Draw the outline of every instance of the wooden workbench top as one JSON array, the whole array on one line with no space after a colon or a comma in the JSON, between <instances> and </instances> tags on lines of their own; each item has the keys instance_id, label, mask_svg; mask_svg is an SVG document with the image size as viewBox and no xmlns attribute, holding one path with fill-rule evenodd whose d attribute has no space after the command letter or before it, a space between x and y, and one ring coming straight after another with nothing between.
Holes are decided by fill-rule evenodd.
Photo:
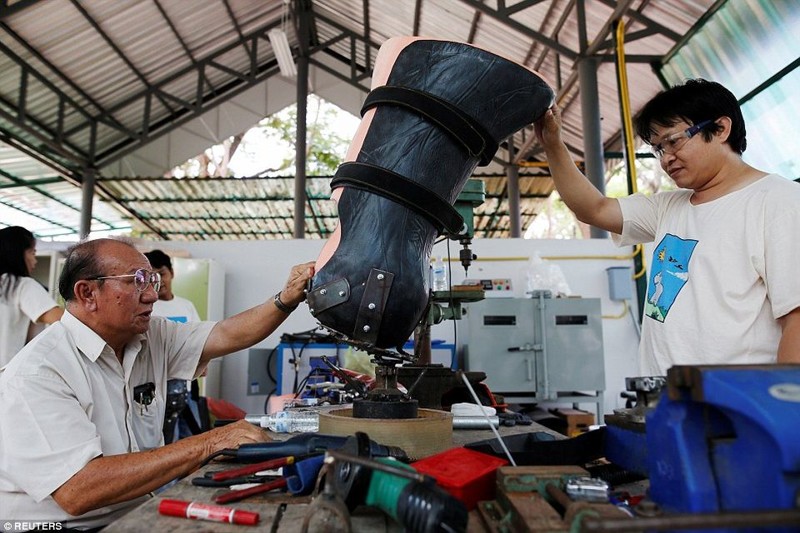
<instances>
[{"instance_id":1,"label":"wooden workbench top","mask_svg":"<svg viewBox=\"0 0 800 533\"><path fill-rule=\"evenodd\" d=\"M260 516L259 524L255 526L237 525L164 516L158 513L159 502L165 498L213 504L214 496L227 492L227 488L216 488L198 487L191 484L191 479L209 470L220 470L227 467L220 463L212 463L178 482L105 528L103 533L138 533L145 531L182 533L187 532L264 532L275 531L279 533L300 532L303 520L311 502L311 496L298 497L278 492L255 496L226 506L248 511L258 512ZM351 517L353 530L362 533L401 533L403 528L379 510L360 508ZM493 438L493 431L487 430L453 430L453 446L456 447ZM562 440L564 436L538 424L526 426L501 427L499 431L502 436L538 432L549 433ZM273 434L277 441L293 435Z\"/></svg>"}]
</instances>

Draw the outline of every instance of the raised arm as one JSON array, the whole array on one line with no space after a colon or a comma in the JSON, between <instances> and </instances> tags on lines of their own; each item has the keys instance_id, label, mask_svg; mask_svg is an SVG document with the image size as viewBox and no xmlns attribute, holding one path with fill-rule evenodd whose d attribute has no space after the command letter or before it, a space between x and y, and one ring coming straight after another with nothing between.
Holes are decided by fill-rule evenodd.
<instances>
[{"instance_id":1,"label":"raised arm","mask_svg":"<svg viewBox=\"0 0 800 533\"><path fill-rule=\"evenodd\" d=\"M275 331L280 324L284 322L289 314L284 310L294 308L305 299L305 289L307 282L314 275L314 261L294 266L284 287L279 293L280 305L271 297L264 303L218 322L213 328L203 349L200 365L206 365L211 359L250 347L259 342ZM278 307L282 304L284 309Z\"/></svg>"},{"instance_id":2,"label":"raised arm","mask_svg":"<svg viewBox=\"0 0 800 533\"><path fill-rule=\"evenodd\" d=\"M622 230L622 214L617 200L603 195L576 167L561 136L561 116L557 106L553 106L535 124L536 136L544 148L554 183L562 199L580 221L619 234Z\"/></svg>"},{"instance_id":3,"label":"raised arm","mask_svg":"<svg viewBox=\"0 0 800 533\"><path fill-rule=\"evenodd\" d=\"M782 335L779 343L777 355L777 364L800 363L800 307L781 317L778 321L782 329Z\"/></svg>"},{"instance_id":4,"label":"raised arm","mask_svg":"<svg viewBox=\"0 0 800 533\"><path fill-rule=\"evenodd\" d=\"M60 307L54 307L44 313L37 319L36 323L47 324L51 324L61 319L64 312L64 309Z\"/></svg>"}]
</instances>

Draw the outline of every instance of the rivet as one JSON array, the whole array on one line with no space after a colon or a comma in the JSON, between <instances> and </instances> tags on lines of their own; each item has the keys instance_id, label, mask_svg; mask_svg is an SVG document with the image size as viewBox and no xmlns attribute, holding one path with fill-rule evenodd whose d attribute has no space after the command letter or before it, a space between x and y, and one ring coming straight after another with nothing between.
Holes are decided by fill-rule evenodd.
<instances>
[{"instance_id":1,"label":"rivet","mask_svg":"<svg viewBox=\"0 0 800 533\"><path fill-rule=\"evenodd\" d=\"M327 289L324 288L320 290L320 294L323 295L327 294Z\"/></svg>"},{"instance_id":2,"label":"rivet","mask_svg":"<svg viewBox=\"0 0 800 533\"><path fill-rule=\"evenodd\" d=\"M312 314L314 314L315 310L313 308L309 308L309 312Z\"/></svg>"},{"instance_id":3,"label":"rivet","mask_svg":"<svg viewBox=\"0 0 800 533\"><path fill-rule=\"evenodd\" d=\"M373 310L377 307L376 306L374 303L370 303L369 305L368 303L368 309Z\"/></svg>"},{"instance_id":4,"label":"rivet","mask_svg":"<svg viewBox=\"0 0 800 533\"><path fill-rule=\"evenodd\" d=\"M364 325L363 328L362 328L365 333L369 332L371 328L370 327L369 325Z\"/></svg>"},{"instance_id":5,"label":"rivet","mask_svg":"<svg viewBox=\"0 0 800 533\"><path fill-rule=\"evenodd\" d=\"M378 274L377 277L378 280L383 280L385 276L381 273L382 274Z\"/></svg>"},{"instance_id":6,"label":"rivet","mask_svg":"<svg viewBox=\"0 0 800 533\"><path fill-rule=\"evenodd\" d=\"M338 294L340 297L344 297L346 295L346 291L342 290L340 290Z\"/></svg>"}]
</instances>

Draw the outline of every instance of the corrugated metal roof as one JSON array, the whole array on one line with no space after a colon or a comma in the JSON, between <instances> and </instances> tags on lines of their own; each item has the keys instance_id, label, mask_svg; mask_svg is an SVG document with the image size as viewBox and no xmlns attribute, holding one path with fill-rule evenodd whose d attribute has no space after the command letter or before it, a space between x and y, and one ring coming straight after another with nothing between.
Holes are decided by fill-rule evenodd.
<instances>
[{"instance_id":1,"label":"corrugated metal roof","mask_svg":"<svg viewBox=\"0 0 800 533\"><path fill-rule=\"evenodd\" d=\"M613 24L620 16L625 20L632 107L635 111L662 87L648 64L666 54L714 4L714 0L611 1L533 0L508 1L460 0L366 0L291 1L288 14L285 0L200 0L191 2L92 0L43 0L1 4L0 13L0 181L0 210L16 208L39 218L33 229L43 236L78 231L81 171L87 166L99 169L100 198L95 202L93 230L133 227L138 234L180 239L292 237L293 185L285 179L230 180L218 179L148 180L136 175L123 180L103 175L103 168L134 152L146 156L154 141L228 100L279 75L266 31L285 24L296 55L299 43L294 28L297 15L305 5L311 29L309 42L311 69L333 74L362 101L380 44L392 36L413 34L469 42L534 68L557 89L564 110L565 138L576 159L581 159L583 142L576 64L585 54L600 58L598 81L602 119L602 137L607 150L619 150L620 117L613 59ZM480 237L509 236L507 186L501 164L486 169L487 202L479 208L476 224ZM533 219L553 187L544 169L520 168L523 228ZM324 238L335 225L335 205L314 193L306 206L307 236ZM525 147L525 159L539 158L528 130L517 134L514 144ZM308 190L327 196L325 178L309 179ZM24 183L51 178L60 182L26 187ZM502 149L496 158L502 164L508 157ZM40 160L16 161L33 154ZM241 123L238 131L244 131L253 124Z\"/></svg>"}]
</instances>

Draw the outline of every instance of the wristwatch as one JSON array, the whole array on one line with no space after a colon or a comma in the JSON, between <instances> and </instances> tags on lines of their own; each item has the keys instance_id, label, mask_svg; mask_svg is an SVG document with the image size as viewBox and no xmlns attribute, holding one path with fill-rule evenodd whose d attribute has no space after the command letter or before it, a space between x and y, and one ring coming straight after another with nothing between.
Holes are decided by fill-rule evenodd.
<instances>
[{"instance_id":1,"label":"wristwatch","mask_svg":"<svg viewBox=\"0 0 800 533\"><path fill-rule=\"evenodd\" d=\"M281 311L287 314L292 313L297 307L298 305L290 306L281 301L280 297L281 291L275 294L273 300L276 307Z\"/></svg>"}]
</instances>

